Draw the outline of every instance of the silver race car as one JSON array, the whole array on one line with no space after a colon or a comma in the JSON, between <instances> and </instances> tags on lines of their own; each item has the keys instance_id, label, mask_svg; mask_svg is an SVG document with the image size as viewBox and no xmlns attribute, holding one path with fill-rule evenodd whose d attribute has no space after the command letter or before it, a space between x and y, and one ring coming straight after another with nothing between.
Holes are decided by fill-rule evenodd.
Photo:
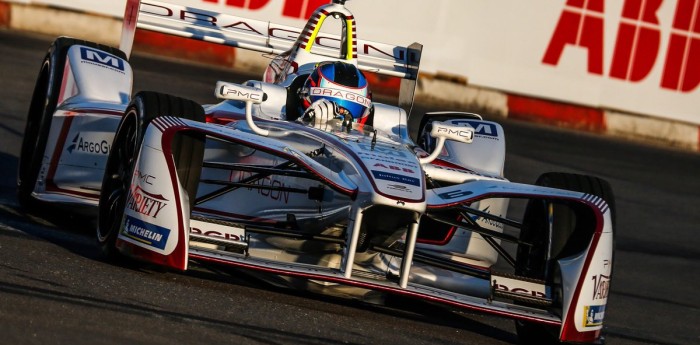
<instances>
[{"instance_id":1,"label":"silver race car","mask_svg":"<svg viewBox=\"0 0 700 345\"><path fill-rule=\"evenodd\" d=\"M453 112L411 113L422 47L418 42L405 47L358 40L354 15L339 1L317 8L303 30L155 1L128 1L120 50L67 37L55 40L41 67L29 111L18 176L18 195L25 208L47 203L76 204L98 208L97 240L106 257L117 260L128 257L184 271L192 261L217 263L259 272L273 281L318 292L371 300L393 293L516 319L518 335L525 343L600 342L613 264L614 197L608 183L596 177L564 173L545 173L532 185L509 182L503 175L505 140L502 127L475 114ZM192 101L155 92L141 92L132 96L132 71L128 60L136 27L275 55L260 81L218 82L214 89L221 103L203 106ZM403 78L397 106L373 101L365 72ZM335 20L341 35L332 35L319 31L322 25Z\"/></svg>"}]
</instances>

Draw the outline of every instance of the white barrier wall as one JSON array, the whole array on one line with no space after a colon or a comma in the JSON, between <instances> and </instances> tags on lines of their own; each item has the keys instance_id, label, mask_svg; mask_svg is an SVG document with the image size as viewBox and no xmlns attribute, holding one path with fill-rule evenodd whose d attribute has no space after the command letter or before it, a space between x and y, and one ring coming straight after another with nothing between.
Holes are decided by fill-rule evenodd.
<instances>
[{"instance_id":1,"label":"white barrier wall","mask_svg":"<svg viewBox=\"0 0 700 345\"><path fill-rule=\"evenodd\" d=\"M354 12L358 25L358 36L362 39L408 45L416 40L424 44L422 69L428 73L445 72L466 77L470 84L535 97L660 117L696 124L700 123L700 0L527 0L451 0L350 0L346 5ZM170 0L174 3L302 28L308 14L317 6L330 0ZM116 16L122 16L125 1L63 0L15 0L15 2L47 4Z\"/></svg>"}]
</instances>

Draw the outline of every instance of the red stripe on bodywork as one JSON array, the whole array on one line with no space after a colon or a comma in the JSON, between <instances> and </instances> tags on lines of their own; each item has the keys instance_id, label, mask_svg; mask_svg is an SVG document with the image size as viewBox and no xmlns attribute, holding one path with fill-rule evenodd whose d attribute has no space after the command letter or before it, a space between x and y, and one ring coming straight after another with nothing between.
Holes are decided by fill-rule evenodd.
<instances>
[{"instance_id":1,"label":"red stripe on bodywork","mask_svg":"<svg viewBox=\"0 0 700 345\"><path fill-rule=\"evenodd\" d=\"M68 59L67 58L64 67L64 72L62 77L62 81L57 101L57 105L60 105L65 99L65 95L68 77L71 72L70 71L70 63Z\"/></svg>"},{"instance_id":2,"label":"red stripe on bodywork","mask_svg":"<svg viewBox=\"0 0 700 345\"><path fill-rule=\"evenodd\" d=\"M438 245L442 246L447 244L452 238L458 227L452 226L450 228L442 239L435 240L431 240L418 238L417 241L418 243L432 245ZM462 221L463 219L460 215L457 219L458 223ZM488 267L478 267L482 269Z\"/></svg>"},{"instance_id":3,"label":"red stripe on bodywork","mask_svg":"<svg viewBox=\"0 0 700 345\"><path fill-rule=\"evenodd\" d=\"M74 116L70 116L65 118L61 131L50 162L49 167L48 173L46 179L46 187L47 191L61 191L61 189L54 183L53 179L57 169L58 162L60 158L62 152L65 145L66 138L70 129Z\"/></svg>"}]
</instances>

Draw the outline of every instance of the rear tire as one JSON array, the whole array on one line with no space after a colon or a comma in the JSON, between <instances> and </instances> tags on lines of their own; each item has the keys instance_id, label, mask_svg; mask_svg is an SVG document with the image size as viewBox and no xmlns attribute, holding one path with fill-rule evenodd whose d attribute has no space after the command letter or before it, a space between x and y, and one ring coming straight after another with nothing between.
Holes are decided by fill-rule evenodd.
<instances>
[{"instance_id":1,"label":"rear tire","mask_svg":"<svg viewBox=\"0 0 700 345\"><path fill-rule=\"evenodd\" d=\"M516 263L516 274L532 278L546 280L556 286L560 274L557 270L556 261L561 258L569 256L583 250L591 235L589 229L577 225L576 213L571 207L561 204L550 204L541 200L533 200L528 203L523 221L520 237L522 241L536 243L533 249L523 246L518 247ZM541 175L536 181L536 185L581 192L597 196L605 200L610 207L614 228L615 216L615 198L610 184L605 180L591 176L567 173L552 172ZM516 330L521 344L560 344L558 328L517 320L516 325ZM547 253L548 229L551 225L552 232L550 260L546 260ZM555 306L558 294L555 290ZM550 215L553 222L549 223Z\"/></svg>"},{"instance_id":2,"label":"rear tire","mask_svg":"<svg viewBox=\"0 0 700 345\"><path fill-rule=\"evenodd\" d=\"M20 155L17 178L17 195L20 205L28 210L35 208L37 201L31 196L37 182L46 149L47 141L51 126L53 115L56 109L62 83L68 49L75 45L81 45L101 50L126 60L125 54L117 49L91 42L64 37L60 37L52 43L42 63L30 103Z\"/></svg>"},{"instance_id":3,"label":"rear tire","mask_svg":"<svg viewBox=\"0 0 700 345\"><path fill-rule=\"evenodd\" d=\"M127 108L116 133L105 169L98 209L97 241L103 255L110 260L117 261L122 258L114 246L120 229L136 163L147 126L153 119L163 116L174 116L195 121L204 122L204 109L194 101L155 92L139 92L134 97ZM204 149L204 136L199 134L179 133L172 142L172 151L180 181L188 193L191 209L194 204L201 171Z\"/></svg>"}]
</instances>

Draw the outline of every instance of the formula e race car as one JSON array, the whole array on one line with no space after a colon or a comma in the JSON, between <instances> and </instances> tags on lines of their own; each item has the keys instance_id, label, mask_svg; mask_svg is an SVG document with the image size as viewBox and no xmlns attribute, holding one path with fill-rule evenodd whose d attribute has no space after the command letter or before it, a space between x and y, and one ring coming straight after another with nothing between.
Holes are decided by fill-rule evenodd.
<instances>
[{"instance_id":1,"label":"formula e race car","mask_svg":"<svg viewBox=\"0 0 700 345\"><path fill-rule=\"evenodd\" d=\"M354 15L338 0L316 9L303 30L150 0L128 0L120 50L67 37L55 40L42 64L29 111L18 176L18 197L28 208L38 202L87 205L98 208L98 244L108 258L128 257L184 271L190 261L223 264L272 275L281 281L315 291L359 298L397 294L515 319L519 336L525 343L600 342L612 270L614 199L609 183L595 177L565 173L544 173L534 185L512 183L502 176L506 144L502 127L475 114L455 112L411 113L422 47L417 42L406 47L357 40ZM136 27L275 55L261 81L218 82L214 92L221 102L203 107L193 101L154 92L132 94L132 71L128 60ZM397 106L372 101L364 72L403 78ZM319 27L334 20L340 21L340 36L323 33Z\"/></svg>"}]
</instances>

